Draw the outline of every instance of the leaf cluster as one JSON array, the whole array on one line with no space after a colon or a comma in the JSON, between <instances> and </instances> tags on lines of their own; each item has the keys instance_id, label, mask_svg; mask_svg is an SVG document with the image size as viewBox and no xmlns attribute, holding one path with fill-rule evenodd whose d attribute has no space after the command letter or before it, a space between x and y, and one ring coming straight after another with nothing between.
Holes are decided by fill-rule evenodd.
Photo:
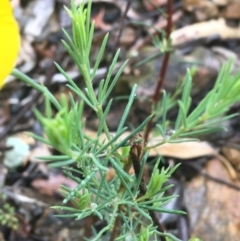
<instances>
[{"instance_id":1,"label":"leaf cluster","mask_svg":"<svg viewBox=\"0 0 240 241\"><path fill-rule=\"evenodd\" d=\"M237 114L226 115L231 106L235 103L240 101L240 72L234 76L231 73L233 63L230 61L223 65L219 73L213 89L209 91L207 95L202 99L195 109L190 112L191 103L192 99L191 98L192 76L190 70L188 70L184 80L184 85L181 99L178 102L179 110L173 129L167 131L167 113L168 109L167 104L168 96L164 91L160 107L162 111L161 123L155 126L163 138L163 141L147 148L150 149L167 142L172 143L195 140L191 138L196 137L218 131L227 130L220 124L224 121L236 116Z\"/></svg>"}]
</instances>

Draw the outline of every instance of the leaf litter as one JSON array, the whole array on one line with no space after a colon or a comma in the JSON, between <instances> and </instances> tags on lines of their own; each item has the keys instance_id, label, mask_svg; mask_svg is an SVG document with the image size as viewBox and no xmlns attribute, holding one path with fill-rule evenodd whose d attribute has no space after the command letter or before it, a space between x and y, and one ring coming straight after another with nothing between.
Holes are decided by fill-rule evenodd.
<instances>
[{"instance_id":1,"label":"leaf litter","mask_svg":"<svg viewBox=\"0 0 240 241\"><path fill-rule=\"evenodd\" d=\"M55 151L37 142L27 142L23 135L16 139L21 145L9 141L13 134L28 131L42 135L43 131L33 115L32 108L38 106L43 111L43 99L27 86L10 76L6 85L0 92L0 151L5 154L5 158L11 154L8 164L3 166L4 160L0 155L0 163L1 167L0 178L2 184L1 193L7 196L8 202L12 202L16 209L17 216L22 223L17 231L1 229L0 234L8 241L21 240L44 240L81 240L83 234L90 236L91 231L84 227L103 225L100 221L93 218L76 223L79 227L74 226L73 222L65 223L54 217L54 212L48 207L61 201L62 197L58 187L64 184L70 187L75 187L75 183L66 178L59 169L51 169L44 163L37 163L36 156L56 154ZM171 216L161 217L166 227L170 228L181 237L199 236L204 240L226 240L239 241L239 218L237 213L239 201L239 149L240 141L236 138L239 134L239 117L233 121L227 121L229 133L206 137L206 141L192 142L177 144L165 144L150 152L150 160L159 155L163 156L166 164L182 162L182 166L172 181L178 180L175 184L175 193L182 189L179 194L184 198L181 202L171 203L172 208L181 207L188 211L188 217L183 218L186 224L184 229L179 228L180 216L171 220ZM176 50L171 59L164 87L168 91L173 91L176 85L176 81L184 76L186 67L197 67L195 78L195 90L193 94L193 101L196 106L202 96L206 94L221 66L230 56L234 58L235 70L239 67L240 48L238 43L240 38L239 20L240 20L238 1L213 0L195 1L186 0L182 1L174 1L174 9L173 16L174 28L171 34L173 46ZM14 13L19 23L22 35L22 46L17 63L20 70L29 75L38 82L46 81L47 85L56 96L68 91L65 86L66 82L51 63L56 59L62 66L75 81L78 86L82 86L81 75L61 45L62 34L61 29L63 27L70 32L70 21L63 13L63 4L69 5L69 1L59 0L44 1L35 0L31 1L14 1ZM137 0L132 2L124 26L124 31L117 47L121 46L123 54L122 59L128 58L134 55L142 57L146 47L152 47L150 38L148 34L154 35L158 34L157 28L166 28L166 19L156 10L156 6L161 6L165 10L167 1L153 1L153 5L145 0L141 6ZM97 33L94 38L93 61L99 48L99 44L106 31L110 31L114 36L107 47L109 51L94 84L97 92L97 84L105 75L111 55L111 51L115 48L118 32L121 26L121 19L116 13L123 15L126 1L93 1L97 14L91 18L96 20ZM147 115L150 106L146 99L152 94L148 90L154 87L155 77L154 71L159 69L162 59L159 55L152 63L153 68L145 68L147 63L140 68L148 71L139 84L141 95L128 119L129 128L137 125ZM118 88L117 93L121 95L129 92L131 88L130 78L137 83L143 75L134 70L134 62L130 59L128 67L130 72L125 72ZM118 100L111 114L115 119L112 128L113 134L121 114ZM86 111L85 115L90 123L94 123L94 114ZM92 124L86 130L87 135L97 135ZM135 24L136 20L142 21L153 28L145 28L141 25ZM108 180L112 179L115 175L109 167ZM151 164L144 175L151 176ZM227 146L230 139L234 140L231 147ZM169 117L176 115L174 109ZM109 118L108 122L113 122L113 118ZM150 142L154 143L154 137ZM193 169L189 168L192 164Z\"/></svg>"}]
</instances>

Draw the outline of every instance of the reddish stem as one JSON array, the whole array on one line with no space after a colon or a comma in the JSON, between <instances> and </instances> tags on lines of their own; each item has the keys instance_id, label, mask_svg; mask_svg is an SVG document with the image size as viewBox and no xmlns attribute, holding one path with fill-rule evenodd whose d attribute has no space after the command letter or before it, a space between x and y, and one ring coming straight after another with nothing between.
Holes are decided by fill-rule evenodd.
<instances>
[{"instance_id":1,"label":"reddish stem","mask_svg":"<svg viewBox=\"0 0 240 241\"><path fill-rule=\"evenodd\" d=\"M170 51L167 51L164 56L163 62L162 66L160 70L158 81L155 91L155 92L153 96L152 95L153 105L157 106L156 105L159 100L160 92L162 88L165 76L169 61L170 55ZM166 36L167 39L171 38L170 37L172 26L172 16L173 12L172 7L172 0L168 0L167 7L167 13L168 11L167 17ZM144 134L144 138L145 142L147 142L149 137L149 135L152 129L153 123L153 117L149 122L147 126Z\"/></svg>"}]
</instances>

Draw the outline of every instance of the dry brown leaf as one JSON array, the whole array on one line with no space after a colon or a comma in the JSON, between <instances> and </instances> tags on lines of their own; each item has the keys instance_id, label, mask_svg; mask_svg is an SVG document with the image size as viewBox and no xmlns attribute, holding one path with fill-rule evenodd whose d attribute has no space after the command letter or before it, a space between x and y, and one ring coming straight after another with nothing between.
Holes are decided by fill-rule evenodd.
<instances>
[{"instance_id":1,"label":"dry brown leaf","mask_svg":"<svg viewBox=\"0 0 240 241\"><path fill-rule=\"evenodd\" d=\"M120 45L123 46L128 46L132 44L133 44L134 41L136 37L136 32L133 28L127 27L126 26L123 30L122 34L120 38Z\"/></svg>"},{"instance_id":2,"label":"dry brown leaf","mask_svg":"<svg viewBox=\"0 0 240 241\"><path fill-rule=\"evenodd\" d=\"M116 172L115 172L114 168L109 168L106 174L106 179L108 182L112 181L115 176L116 176ZM134 170L132 166L129 171L130 176L131 175L134 174Z\"/></svg>"},{"instance_id":3,"label":"dry brown leaf","mask_svg":"<svg viewBox=\"0 0 240 241\"><path fill-rule=\"evenodd\" d=\"M159 155L177 158L182 159L188 159L206 156L216 155L216 151L209 143L205 142L199 142L195 141L197 142L192 142L172 143L167 143L159 146L155 148L150 150L150 156L154 156ZM148 144L151 145L151 143Z\"/></svg>"},{"instance_id":4,"label":"dry brown leaf","mask_svg":"<svg viewBox=\"0 0 240 241\"><path fill-rule=\"evenodd\" d=\"M173 143L167 143L150 150L150 156L162 155L165 156L173 157L181 159L187 159L205 156L216 155L216 150L207 142L203 142L191 141L193 142ZM153 137L155 138L150 138L150 140L147 146L151 146L161 141L161 137ZM87 129L84 130L85 134L92 138L96 137L97 133L91 130ZM105 134L100 135L100 142L106 141L107 140ZM128 136L131 132L126 132L122 135L121 139L123 139ZM110 133L113 135L114 137L114 133Z\"/></svg>"},{"instance_id":5,"label":"dry brown leaf","mask_svg":"<svg viewBox=\"0 0 240 241\"><path fill-rule=\"evenodd\" d=\"M228 171L230 176L231 176L232 180L236 180L237 178L237 173L229 161L221 155L207 142L200 141L198 142L196 141L194 142L171 143L167 143L150 150L150 156L154 156L158 155L177 158L180 159L190 159L202 157L207 156L214 156L218 158L225 166Z\"/></svg>"},{"instance_id":6,"label":"dry brown leaf","mask_svg":"<svg viewBox=\"0 0 240 241\"><path fill-rule=\"evenodd\" d=\"M230 176L231 176L232 180L236 180L237 178L237 174L235 170L229 161L217 152L208 142L200 141L191 141L193 142L172 143L167 143L150 150L150 156L154 156L158 155L176 158L181 159L190 159L202 157L207 156L214 156L218 158L225 166L228 171ZM151 140L149 144L150 146L156 143L157 139L156 137L154 141L154 139Z\"/></svg>"},{"instance_id":7,"label":"dry brown leaf","mask_svg":"<svg viewBox=\"0 0 240 241\"><path fill-rule=\"evenodd\" d=\"M40 144L32 150L31 151L30 155L29 156L29 160L32 162L41 162L38 158L38 157L43 156L51 156L51 153L47 145L45 144Z\"/></svg>"},{"instance_id":8,"label":"dry brown leaf","mask_svg":"<svg viewBox=\"0 0 240 241\"><path fill-rule=\"evenodd\" d=\"M193 11L194 8L200 6L202 1L206 1L204 0L183 0L183 7L189 11Z\"/></svg>"},{"instance_id":9,"label":"dry brown leaf","mask_svg":"<svg viewBox=\"0 0 240 241\"><path fill-rule=\"evenodd\" d=\"M195 178L186 186L184 194L184 199L188 212L190 220L190 228L192 231L191 236L201 237L202 240L239 241L240 233L240 212L237 211L240 209L240 192L221 184L212 181L201 176ZM232 182L224 166L218 160L214 159L207 164L206 173L212 176L234 184L239 186L239 182Z\"/></svg>"},{"instance_id":10,"label":"dry brown leaf","mask_svg":"<svg viewBox=\"0 0 240 241\"><path fill-rule=\"evenodd\" d=\"M216 20L212 20L198 23L187 26L177 30L173 31L171 35L172 43L173 46L179 45L192 41L203 38L206 38L210 36L219 35L221 39L231 39L240 38L240 29L238 28L234 28L227 26L226 21L223 19L220 19Z\"/></svg>"},{"instance_id":11,"label":"dry brown leaf","mask_svg":"<svg viewBox=\"0 0 240 241\"><path fill-rule=\"evenodd\" d=\"M92 17L94 18L91 20L95 22L94 26L96 27L94 28L100 29L106 31L108 31L112 29L112 26L108 24L104 23L103 18L104 18L105 10L104 8L101 8L99 12L96 16Z\"/></svg>"},{"instance_id":12,"label":"dry brown leaf","mask_svg":"<svg viewBox=\"0 0 240 241\"><path fill-rule=\"evenodd\" d=\"M171 143L166 143L155 148L150 150L149 156L152 157L159 155L163 156L176 158L184 160L185 159L190 159L208 156L214 156L218 158L225 166L228 171L230 176L231 176L232 180L236 180L237 178L237 173L229 161L218 153L208 142L200 141L191 141L193 142ZM148 146L152 146L161 141L161 137L154 137L153 139L152 137L148 143ZM96 137L96 132L86 129L84 133L92 138ZM100 141L102 142L107 140L105 135L103 133L100 137ZM128 136L131 132L125 132L122 137L121 139L123 139ZM114 133L111 134L114 136Z\"/></svg>"},{"instance_id":13,"label":"dry brown leaf","mask_svg":"<svg viewBox=\"0 0 240 241\"><path fill-rule=\"evenodd\" d=\"M216 156L218 159L219 160L223 163L228 171L229 174L232 180L237 180L238 176L236 171L234 167L231 164L228 159L227 159L223 156L219 154L216 154Z\"/></svg>"},{"instance_id":14,"label":"dry brown leaf","mask_svg":"<svg viewBox=\"0 0 240 241\"><path fill-rule=\"evenodd\" d=\"M219 6L223 6L227 5L227 4L229 0L212 0L215 4Z\"/></svg>"},{"instance_id":15,"label":"dry brown leaf","mask_svg":"<svg viewBox=\"0 0 240 241\"><path fill-rule=\"evenodd\" d=\"M218 12L218 8L216 4L211 1L205 0L184 0L183 7L189 11L194 11L195 16L198 21L201 21L209 19L215 17L217 17L219 13Z\"/></svg>"},{"instance_id":16,"label":"dry brown leaf","mask_svg":"<svg viewBox=\"0 0 240 241\"><path fill-rule=\"evenodd\" d=\"M26 144L30 145L34 145L36 142L36 141L33 137L29 136L26 132L20 132L12 136L15 137L16 137L20 139L26 143Z\"/></svg>"},{"instance_id":17,"label":"dry brown leaf","mask_svg":"<svg viewBox=\"0 0 240 241\"><path fill-rule=\"evenodd\" d=\"M234 148L228 147L224 147L223 146L222 151L225 156L230 162L232 165L236 167L239 172L240 170L240 151Z\"/></svg>"},{"instance_id":18,"label":"dry brown leaf","mask_svg":"<svg viewBox=\"0 0 240 241\"><path fill-rule=\"evenodd\" d=\"M228 5L226 9L225 17L231 19L240 19L240 2L235 2L233 3Z\"/></svg>"},{"instance_id":19,"label":"dry brown leaf","mask_svg":"<svg viewBox=\"0 0 240 241\"><path fill-rule=\"evenodd\" d=\"M57 193L59 193L59 190L61 185L65 185L72 189L74 189L75 188L77 184L72 180L60 174L56 175L51 174L48 179L41 179L41 178L33 180L31 184L34 188L38 190L41 194L45 195L52 196Z\"/></svg>"}]
</instances>

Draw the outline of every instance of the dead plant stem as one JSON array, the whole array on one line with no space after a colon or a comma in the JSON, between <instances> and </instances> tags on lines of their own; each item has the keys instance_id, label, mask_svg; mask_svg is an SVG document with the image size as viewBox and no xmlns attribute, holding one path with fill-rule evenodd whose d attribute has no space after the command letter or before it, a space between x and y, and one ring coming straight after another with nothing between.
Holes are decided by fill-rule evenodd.
<instances>
[{"instance_id":1,"label":"dead plant stem","mask_svg":"<svg viewBox=\"0 0 240 241\"><path fill-rule=\"evenodd\" d=\"M162 88L168 65L170 56L170 51L167 51L164 56L162 67L161 67L158 80L157 86L156 86L154 95L152 96L152 100L154 107L159 102L159 98L160 94ZM169 39L170 37L172 26L172 16L173 12L172 7L172 0L168 0L167 7L167 19L166 34L166 38ZM153 123L153 117L149 122L147 126L144 135L144 139L146 143L148 141L149 135L152 129Z\"/></svg>"},{"instance_id":2,"label":"dead plant stem","mask_svg":"<svg viewBox=\"0 0 240 241\"><path fill-rule=\"evenodd\" d=\"M130 155L134 169L136 177L138 180L141 170L141 161L145 144L143 141L143 143L133 144L130 150ZM155 212L150 210L149 213L154 225L156 226L158 231L162 233L165 231L163 226L160 222ZM140 195L140 196L144 196L147 192L147 189L145 181L143 176L142 175L139 187ZM162 241L166 241L166 239L164 236L160 236L160 240ZM147 202L150 199L146 199Z\"/></svg>"}]
</instances>

